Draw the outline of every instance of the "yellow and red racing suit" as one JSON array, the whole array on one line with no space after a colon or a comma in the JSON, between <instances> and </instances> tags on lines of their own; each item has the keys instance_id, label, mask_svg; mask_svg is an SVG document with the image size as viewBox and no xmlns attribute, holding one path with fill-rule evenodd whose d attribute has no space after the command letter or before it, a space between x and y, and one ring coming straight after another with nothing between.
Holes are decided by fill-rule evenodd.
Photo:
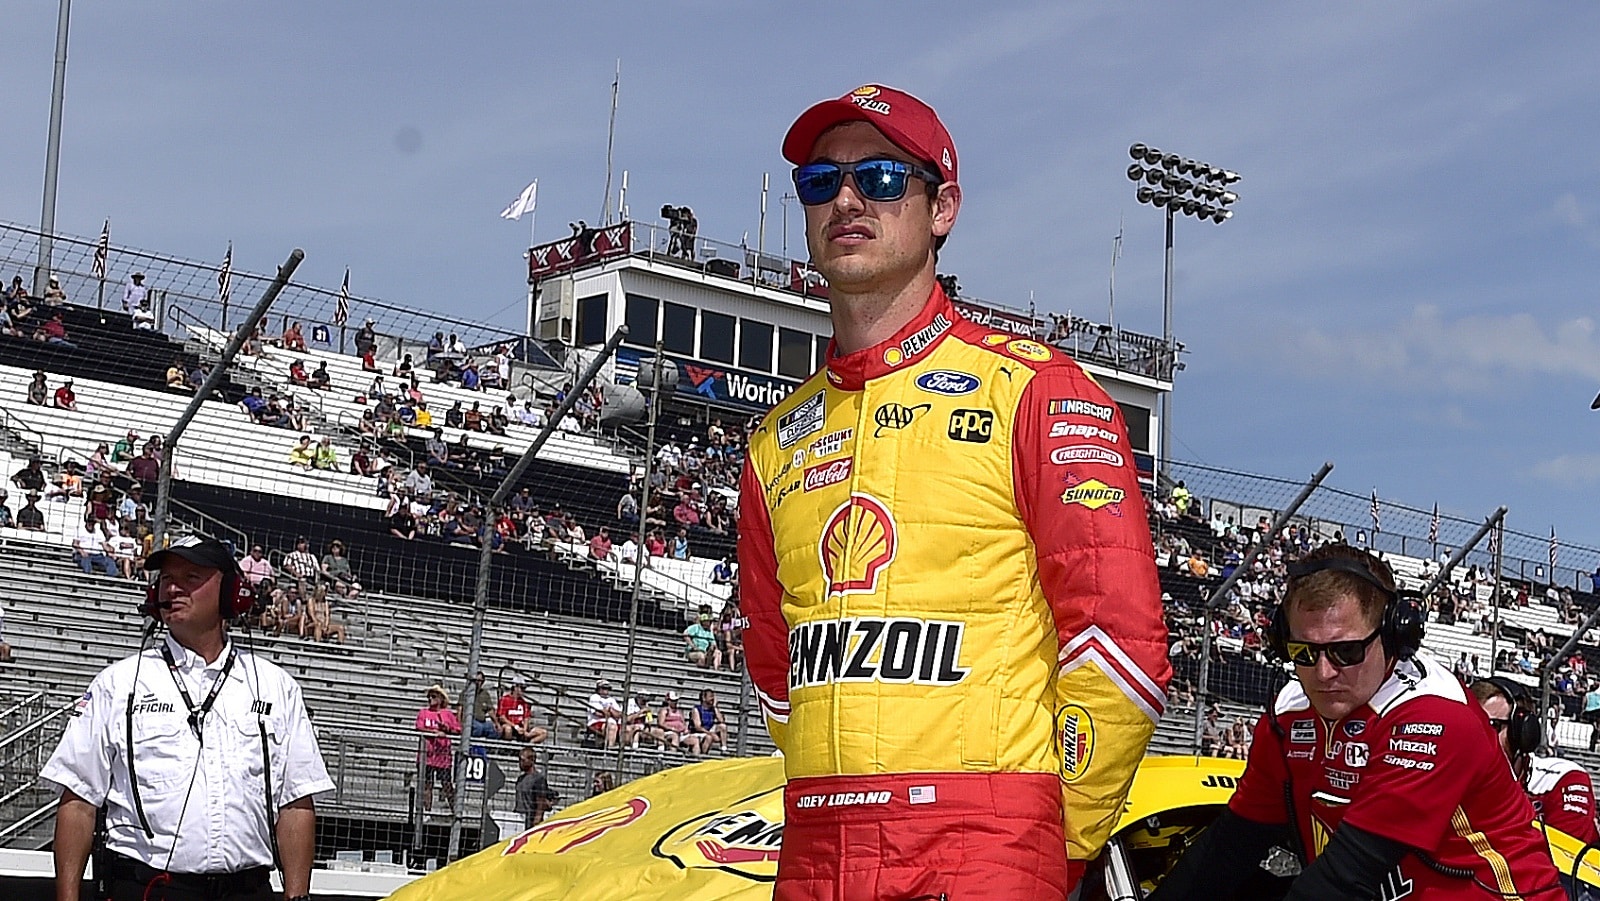
<instances>
[{"instance_id":1,"label":"yellow and red racing suit","mask_svg":"<svg viewBox=\"0 0 1600 901\"><path fill-rule=\"evenodd\" d=\"M1162 710L1170 671L1156 569L1135 464L1120 411L1096 383L1057 349L965 321L937 286L921 314L882 345L836 357L770 412L752 435L741 488L739 554L748 666L772 736L787 760L786 823L775 898L1061 897L1108 837Z\"/></svg>"}]
</instances>

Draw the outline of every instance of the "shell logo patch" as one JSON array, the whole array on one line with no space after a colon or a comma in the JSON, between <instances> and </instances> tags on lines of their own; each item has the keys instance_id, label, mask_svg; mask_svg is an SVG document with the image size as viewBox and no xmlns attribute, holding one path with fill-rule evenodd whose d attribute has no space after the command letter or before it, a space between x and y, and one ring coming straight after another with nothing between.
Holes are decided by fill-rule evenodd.
<instances>
[{"instance_id":1,"label":"shell logo patch","mask_svg":"<svg viewBox=\"0 0 1600 901\"><path fill-rule=\"evenodd\" d=\"M545 853L558 854L595 840L607 832L624 827L636 821L649 810L649 802L646 798L634 797L624 803L577 817L549 820L519 834L510 841L502 852L502 857L518 853Z\"/></svg>"},{"instance_id":2,"label":"shell logo patch","mask_svg":"<svg viewBox=\"0 0 1600 901\"><path fill-rule=\"evenodd\" d=\"M982 344L989 347L994 347L1005 343L1011 339L1009 335L998 333L986 335L980 340Z\"/></svg>"},{"instance_id":3,"label":"shell logo patch","mask_svg":"<svg viewBox=\"0 0 1600 901\"><path fill-rule=\"evenodd\" d=\"M1013 340L1006 344L1006 349L1013 355L1021 359L1042 363L1050 361L1053 357L1053 353L1050 349L1039 343L1031 340L1021 339Z\"/></svg>"},{"instance_id":4,"label":"shell logo patch","mask_svg":"<svg viewBox=\"0 0 1600 901\"><path fill-rule=\"evenodd\" d=\"M1110 486L1098 479L1090 479L1067 487L1060 496L1062 503L1069 505L1080 505L1090 510L1098 510L1109 505L1121 503L1127 494L1123 489Z\"/></svg>"},{"instance_id":5,"label":"shell logo patch","mask_svg":"<svg viewBox=\"0 0 1600 901\"><path fill-rule=\"evenodd\" d=\"M905 358L899 347L891 347L885 350L883 358L886 365L893 366L899 365Z\"/></svg>"},{"instance_id":6,"label":"shell logo patch","mask_svg":"<svg viewBox=\"0 0 1600 901\"><path fill-rule=\"evenodd\" d=\"M864 85L851 92L849 99L856 105L866 110L888 116L891 110L890 102L879 98L881 91L877 85Z\"/></svg>"},{"instance_id":7,"label":"shell logo patch","mask_svg":"<svg viewBox=\"0 0 1600 901\"><path fill-rule=\"evenodd\" d=\"M1055 718L1055 730L1061 753L1061 778L1064 783L1074 783L1087 772L1095 747L1095 730L1092 719L1084 708L1075 704L1068 704L1058 711Z\"/></svg>"},{"instance_id":8,"label":"shell logo patch","mask_svg":"<svg viewBox=\"0 0 1600 901\"><path fill-rule=\"evenodd\" d=\"M869 99L876 96L880 93L880 89L877 85L862 85L851 92L851 97L859 97L865 99Z\"/></svg>"},{"instance_id":9,"label":"shell logo patch","mask_svg":"<svg viewBox=\"0 0 1600 901\"><path fill-rule=\"evenodd\" d=\"M843 594L870 593L875 591L879 573L893 560L897 550L898 539L896 526L887 508L877 498L858 493L836 509L827 520L819 544L819 558L830 596Z\"/></svg>"},{"instance_id":10,"label":"shell logo patch","mask_svg":"<svg viewBox=\"0 0 1600 901\"><path fill-rule=\"evenodd\" d=\"M652 849L654 855L671 861L683 869L712 869L724 871L757 882L771 882L775 880L783 827L783 790L781 786L716 810L710 811L673 827L659 838Z\"/></svg>"}]
</instances>

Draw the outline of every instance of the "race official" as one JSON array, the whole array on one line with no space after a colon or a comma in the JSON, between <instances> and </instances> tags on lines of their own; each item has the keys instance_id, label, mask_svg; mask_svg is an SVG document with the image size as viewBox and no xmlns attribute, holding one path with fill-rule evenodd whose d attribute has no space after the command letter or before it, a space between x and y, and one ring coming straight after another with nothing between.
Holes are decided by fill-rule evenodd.
<instances>
[{"instance_id":1,"label":"race official","mask_svg":"<svg viewBox=\"0 0 1600 901\"><path fill-rule=\"evenodd\" d=\"M60 744L41 772L41 779L62 789L53 842L58 900L78 899L81 878L95 838L97 807L105 811L104 854L96 854L97 880L107 877L113 901L274 899L268 879L276 855L281 864L286 899L308 897L315 828L313 796L333 790L296 682L279 667L231 641L227 623L250 607L249 588L227 547L218 541L190 537L150 556L145 568L160 572L145 611L160 618L168 632L152 647L103 669L77 704Z\"/></svg>"},{"instance_id":2,"label":"race official","mask_svg":"<svg viewBox=\"0 0 1600 901\"><path fill-rule=\"evenodd\" d=\"M1476 681L1469 688L1498 734L1501 749L1510 762L1513 773L1523 786L1539 819L1547 825L1590 845L1600 843L1600 830L1597 826L1593 783L1589 774L1577 763L1558 757L1540 756L1541 732L1537 704L1529 687L1508 678L1496 676ZM1595 897L1594 889L1576 884L1567 873L1561 876L1570 897L1576 901Z\"/></svg>"},{"instance_id":3,"label":"race official","mask_svg":"<svg viewBox=\"0 0 1600 901\"><path fill-rule=\"evenodd\" d=\"M935 277L935 261L962 205L955 147L934 109L908 93L868 84L803 112L782 142L805 213L809 254L828 285L833 334L823 368L771 411L752 435L741 487L739 557L748 665L770 730L786 761L785 828L774 893L776 901L814 899L1003 898L1062 900L1106 841L1161 712L1170 673L1157 577L1133 451L1119 408L1071 359L1032 336L982 326L960 314Z\"/></svg>"},{"instance_id":4,"label":"race official","mask_svg":"<svg viewBox=\"0 0 1600 901\"><path fill-rule=\"evenodd\" d=\"M1255 869L1274 843L1297 850L1306 865L1286 896L1294 901L1346 899L1513 899L1557 901L1565 896L1543 835L1533 823L1533 808L1510 772L1487 717L1449 670L1419 650L1426 610L1413 595L1398 593L1392 573L1380 559L1346 545L1326 545L1289 566L1286 596L1268 634L1275 651L1292 662L1297 680L1286 686L1259 721L1245 770L1227 811L1193 845L1151 897L1155 901L1226 898L1242 873Z\"/></svg>"}]
</instances>

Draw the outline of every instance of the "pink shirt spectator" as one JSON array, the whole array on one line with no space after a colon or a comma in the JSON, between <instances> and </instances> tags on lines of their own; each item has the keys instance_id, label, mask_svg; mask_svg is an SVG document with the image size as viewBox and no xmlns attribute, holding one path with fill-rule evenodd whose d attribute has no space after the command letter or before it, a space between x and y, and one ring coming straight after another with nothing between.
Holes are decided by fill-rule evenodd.
<instances>
[{"instance_id":1,"label":"pink shirt spectator","mask_svg":"<svg viewBox=\"0 0 1600 901\"><path fill-rule=\"evenodd\" d=\"M452 766L452 751L453 741L449 736L459 734L461 730L459 721L453 710L446 708L435 709L425 707L419 711L416 720L416 729L421 732L443 731L443 735L428 735L425 740L426 756L426 766L447 769Z\"/></svg>"}]
</instances>

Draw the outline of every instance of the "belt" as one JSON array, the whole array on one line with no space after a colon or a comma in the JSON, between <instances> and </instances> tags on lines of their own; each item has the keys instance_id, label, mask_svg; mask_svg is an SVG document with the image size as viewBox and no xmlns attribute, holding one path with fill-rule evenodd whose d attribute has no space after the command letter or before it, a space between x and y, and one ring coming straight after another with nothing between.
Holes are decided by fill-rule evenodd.
<instances>
[{"instance_id":1,"label":"belt","mask_svg":"<svg viewBox=\"0 0 1600 901\"><path fill-rule=\"evenodd\" d=\"M146 884L163 875L173 885L192 889L209 897L219 897L229 893L253 890L269 883L271 866L257 866L233 872L211 874L169 873L120 854L113 854L108 867L110 878Z\"/></svg>"}]
</instances>

